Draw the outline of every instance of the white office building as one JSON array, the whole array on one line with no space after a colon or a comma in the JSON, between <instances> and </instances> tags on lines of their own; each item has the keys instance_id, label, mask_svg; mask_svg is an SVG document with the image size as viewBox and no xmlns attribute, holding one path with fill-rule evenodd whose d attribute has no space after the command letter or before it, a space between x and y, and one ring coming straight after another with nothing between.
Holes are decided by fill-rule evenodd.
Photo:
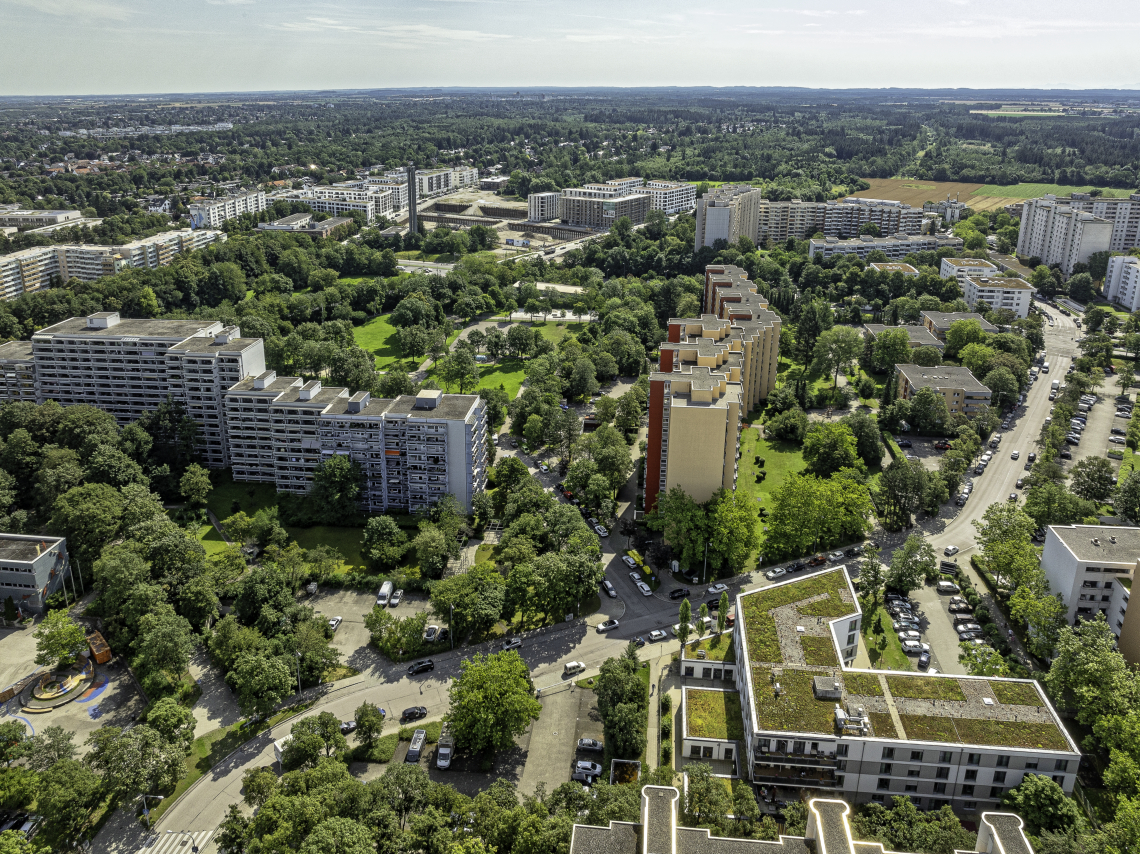
<instances>
[{"instance_id":1,"label":"white office building","mask_svg":"<svg viewBox=\"0 0 1140 854\"><path fill-rule=\"evenodd\" d=\"M1035 289L1025 280L1018 278L994 278L968 277L961 281L964 299L972 310L980 300L993 309L1009 309L1019 318L1027 317Z\"/></svg>"},{"instance_id":2,"label":"white office building","mask_svg":"<svg viewBox=\"0 0 1140 854\"><path fill-rule=\"evenodd\" d=\"M559 215L560 192L543 192L541 193L531 193L528 197L528 220L534 222L544 222L556 219Z\"/></svg>"},{"instance_id":3,"label":"white office building","mask_svg":"<svg viewBox=\"0 0 1140 854\"><path fill-rule=\"evenodd\" d=\"M990 278L998 276L1001 271L997 266L988 261L980 259L965 259L945 258L941 260L939 275L943 278L954 278L961 284L968 278Z\"/></svg>"},{"instance_id":4,"label":"white office building","mask_svg":"<svg viewBox=\"0 0 1140 854\"><path fill-rule=\"evenodd\" d=\"M1104 282L1104 293L1106 298L1130 312L1140 310L1140 258L1120 255L1110 257Z\"/></svg>"},{"instance_id":5,"label":"white office building","mask_svg":"<svg viewBox=\"0 0 1140 854\"><path fill-rule=\"evenodd\" d=\"M814 258L818 252L826 259L839 254L855 254L864 259L872 252L878 250L883 252L888 259L901 260L916 252L946 249L960 250L963 246L963 239L954 236L944 235L918 235L897 234L886 237L874 237L867 235L846 239L831 237L820 239L812 239L809 243L809 257Z\"/></svg>"},{"instance_id":6,"label":"white office building","mask_svg":"<svg viewBox=\"0 0 1140 854\"><path fill-rule=\"evenodd\" d=\"M193 202L188 206L191 227L195 229L205 228L214 229L220 228L225 221L247 213L256 214L267 209L267 196L261 189L249 192L217 199L206 199Z\"/></svg>"},{"instance_id":7,"label":"white office building","mask_svg":"<svg viewBox=\"0 0 1140 854\"><path fill-rule=\"evenodd\" d=\"M1046 266L1059 265L1062 275L1069 277L1075 263L1087 263L1093 253L1110 250L1114 227L1110 221L1059 202L1053 195L1044 198L1028 200L1024 206L1017 247L1018 256L1036 257Z\"/></svg>"},{"instance_id":8,"label":"white office building","mask_svg":"<svg viewBox=\"0 0 1140 854\"><path fill-rule=\"evenodd\" d=\"M75 210L16 210L0 210L0 227L13 227L19 229L27 229L74 224L83 219L82 212Z\"/></svg>"},{"instance_id":9,"label":"white office building","mask_svg":"<svg viewBox=\"0 0 1140 854\"><path fill-rule=\"evenodd\" d=\"M651 209L661 210L670 215L694 209L696 200L696 185L689 183L651 180L645 183L645 191L651 196Z\"/></svg>"}]
</instances>

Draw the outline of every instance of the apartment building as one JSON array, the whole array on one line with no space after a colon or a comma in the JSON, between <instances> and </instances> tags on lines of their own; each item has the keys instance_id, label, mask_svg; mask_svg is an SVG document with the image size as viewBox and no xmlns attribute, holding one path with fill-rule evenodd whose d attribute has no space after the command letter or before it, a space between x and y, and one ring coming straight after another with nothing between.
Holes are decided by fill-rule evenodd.
<instances>
[{"instance_id":1,"label":"apartment building","mask_svg":"<svg viewBox=\"0 0 1140 854\"><path fill-rule=\"evenodd\" d=\"M1095 197L1088 193L1071 193L1068 198L1048 195L1038 199L1027 200L1024 204L1022 212L1023 218L1027 211L1044 203L1049 202L1108 221L1112 227L1108 249L1115 251L1125 251L1140 245L1140 194L1130 194L1128 198L1110 198L1102 196Z\"/></svg>"},{"instance_id":2,"label":"apartment building","mask_svg":"<svg viewBox=\"0 0 1140 854\"><path fill-rule=\"evenodd\" d=\"M742 269L724 264L707 267L704 312L699 318L669 319L667 341L661 344L658 370L650 374L649 415L645 503L646 510L654 509L659 494L677 485L699 501L706 501L718 488L734 489L738 470L739 437L744 415L775 389L781 322Z\"/></svg>"},{"instance_id":3,"label":"apartment building","mask_svg":"<svg viewBox=\"0 0 1140 854\"><path fill-rule=\"evenodd\" d=\"M967 415L975 413L991 403L992 391L977 380L967 368L949 365L930 367L900 364L895 366L898 374L898 392L901 399L911 400L921 388L932 388L944 397L950 414L961 413Z\"/></svg>"},{"instance_id":4,"label":"apartment building","mask_svg":"<svg viewBox=\"0 0 1140 854\"><path fill-rule=\"evenodd\" d=\"M949 224L959 222L967 208L966 203L958 201L957 193L952 201L948 193L946 199L933 202L923 202L923 212L936 214Z\"/></svg>"},{"instance_id":5,"label":"apartment building","mask_svg":"<svg viewBox=\"0 0 1140 854\"><path fill-rule=\"evenodd\" d=\"M867 266L879 273L886 274L899 273L906 277L919 277L919 270L915 267L909 264L896 262L873 262L867 265Z\"/></svg>"},{"instance_id":6,"label":"apartment building","mask_svg":"<svg viewBox=\"0 0 1140 854\"><path fill-rule=\"evenodd\" d=\"M10 598L24 614L41 612L48 597L61 588L71 571L65 538L42 535L24 535L0 533L0 603Z\"/></svg>"},{"instance_id":7,"label":"apartment building","mask_svg":"<svg viewBox=\"0 0 1140 854\"><path fill-rule=\"evenodd\" d=\"M873 340L886 331L901 330L907 333L911 349L928 346L943 350L945 346L944 342L936 337L929 329L921 325L912 325L890 326L879 324L864 324L864 336Z\"/></svg>"},{"instance_id":8,"label":"apartment building","mask_svg":"<svg viewBox=\"0 0 1140 854\"><path fill-rule=\"evenodd\" d=\"M336 217L350 216L354 213L361 213L367 223L372 223L380 216L390 216L396 212L395 192L385 185L363 185L355 183L351 185L317 186L298 191L290 191L282 197L289 201L300 202L308 206L313 212L326 213Z\"/></svg>"},{"instance_id":9,"label":"apartment building","mask_svg":"<svg viewBox=\"0 0 1140 854\"><path fill-rule=\"evenodd\" d=\"M1018 278L994 278L968 277L961 281L964 298L971 309L978 303L983 302L992 309L1009 309L1019 318L1027 318L1033 295L1037 291L1026 280Z\"/></svg>"},{"instance_id":10,"label":"apartment building","mask_svg":"<svg viewBox=\"0 0 1140 854\"><path fill-rule=\"evenodd\" d=\"M277 483L277 466L272 440L272 420L270 406L277 398L286 394L295 394L304 383L298 377L278 377L274 370L264 370L257 375L244 377L225 391L220 408L224 411L232 474L235 481L246 482Z\"/></svg>"},{"instance_id":11,"label":"apartment building","mask_svg":"<svg viewBox=\"0 0 1140 854\"><path fill-rule=\"evenodd\" d=\"M510 180L509 176L495 175L480 179L479 184L479 189L488 190L496 192L500 191L508 184Z\"/></svg>"},{"instance_id":12,"label":"apartment building","mask_svg":"<svg viewBox=\"0 0 1140 854\"><path fill-rule=\"evenodd\" d=\"M32 343L24 341L11 341L0 346L0 401L25 401L36 402L37 398L35 370L32 355Z\"/></svg>"},{"instance_id":13,"label":"apartment building","mask_svg":"<svg viewBox=\"0 0 1140 854\"><path fill-rule=\"evenodd\" d=\"M1062 275L1069 277L1075 263L1087 263L1091 254L1111 249L1115 223L1066 204L1060 204L1054 195L1043 198L1028 200L1024 206L1016 252L1019 257L1037 257L1046 266L1059 265Z\"/></svg>"},{"instance_id":14,"label":"apartment building","mask_svg":"<svg viewBox=\"0 0 1140 854\"><path fill-rule=\"evenodd\" d=\"M1001 271L997 266L988 261L980 259L968 259L942 258L939 272L940 278L953 278L962 284L967 277L978 278L993 278L998 276Z\"/></svg>"},{"instance_id":15,"label":"apartment building","mask_svg":"<svg viewBox=\"0 0 1140 854\"><path fill-rule=\"evenodd\" d=\"M1140 258L1120 255L1109 258L1104 284L1104 297L1131 312L1140 310Z\"/></svg>"},{"instance_id":16,"label":"apartment building","mask_svg":"<svg viewBox=\"0 0 1140 854\"><path fill-rule=\"evenodd\" d=\"M544 222L559 218L559 208L560 192L544 192L542 193L533 193L528 196L528 220L534 222Z\"/></svg>"},{"instance_id":17,"label":"apartment building","mask_svg":"<svg viewBox=\"0 0 1140 854\"><path fill-rule=\"evenodd\" d=\"M192 202L188 207L191 227L195 229L206 228L217 229L226 221L246 213L257 214L267 209L267 197L262 189L216 199L205 199Z\"/></svg>"},{"instance_id":18,"label":"apartment building","mask_svg":"<svg viewBox=\"0 0 1140 854\"><path fill-rule=\"evenodd\" d=\"M167 265L178 255L227 239L227 235L221 231L181 229L165 232L117 246L77 244L57 244L26 249L0 257L0 298L11 299L21 294L49 287L54 276L64 281L73 278L90 281L120 272L127 267L154 268Z\"/></svg>"},{"instance_id":19,"label":"apartment building","mask_svg":"<svg viewBox=\"0 0 1140 854\"><path fill-rule=\"evenodd\" d=\"M352 218L344 217L333 217L314 224L312 213L299 213L290 215L268 223L261 223L256 227L260 230L273 231L288 231L296 233L325 238L329 236L333 230L339 226L352 222Z\"/></svg>"},{"instance_id":20,"label":"apartment building","mask_svg":"<svg viewBox=\"0 0 1140 854\"><path fill-rule=\"evenodd\" d=\"M965 312L922 311L921 315L923 324L940 342L945 343L948 330L953 323L962 320L976 320L985 333L995 333L999 331L997 327L985 320L980 314Z\"/></svg>"},{"instance_id":21,"label":"apartment building","mask_svg":"<svg viewBox=\"0 0 1140 854\"><path fill-rule=\"evenodd\" d=\"M77 210L15 210L0 210L0 227L14 227L18 229L27 229L63 225L76 222L83 219L82 213Z\"/></svg>"},{"instance_id":22,"label":"apartment building","mask_svg":"<svg viewBox=\"0 0 1140 854\"><path fill-rule=\"evenodd\" d=\"M1140 556L1140 528L1077 524L1048 526L1041 559L1051 593L1057 594L1066 606L1068 622L1075 626L1078 620L1092 620L1101 615L1118 638L1120 651L1131 664L1140 663L1140 613L1128 618L1128 606L1133 578Z\"/></svg>"},{"instance_id":23,"label":"apartment building","mask_svg":"<svg viewBox=\"0 0 1140 854\"><path fill-rule=\"evenodd\" d=\"M757 242L767 240L772 243L782 243L789 239L801 240L810 238L817 233L825 232L826 224L826 207L823 203L807 202L800 200L774 201L762 199L758 207Z\"/></svg>"},{"instance_id":24,"label":"apartment building","mask_svg":"<svg viewBox=\"0 0 1140 854\"><path fill-rule=\"evenodd\" d=\"M1028 680L853 669L863 616L846 567L840 567L736 595L736 613L750 616L737 620L732 637L734 659L749 665L734 668L736 697L724 696L725 709L740 709L742 721L715 732L689 713L694 704L706 708L711 697L698 695L709 682L686 679L682 724L683 756L734 762L742 776L774 799L790 799L806 789L856 804L889 803L894 796L908 796L920 810L935 810L947 805L963 815L979 814L998 806L1003 796L1029 773L1051 777L1067 794L1073 792L1081 754L1038 683Z\"/></svg>"},{"instance_id":25,"label":"apartment building","mask_svg":"<svg viewBox=\"0 0 1140 854\"><path fill-rule=\"evenodd\" d=\"M723 185L708 192L696 201L696 227L694 252L706 246L712 247L718 238L733 243L743 235L754 241L758 240L757 230L760 219L760 211L764 201L759 189L746 185Z\"/></svg>"},{"instance_id":26,"label":"apartment building","mask_svg":"<svg viewBox=\"0 0 1140 854\"><path fill-rule=\"evenodd\" d=\"M694 184L684 182L654 181L645 182L644 189L651 197L651 210L661 210L670 215L694 209L696 198L696 188Z\"/></svg>"},{"instance_id":27,"label":"apartment building","mask_svg":"<svg viewBox=\"0 0 1140 854\"><path fill-rule=\"evenodd\" d=\"M764 200L760 203L757 233L759 241L766 239L773 243L783 242L790 238L799 240L812 238L817 233L838 238L855 236L864 224L872 223L878 226L881 234L921 234L923 229L923 212L901 202L855 197L848 198L819 202L797 200L779 201Z\"/></svg>"},{"instance_id":28,"label":"apartment building","mask_svg":"<svg viewBox=\"0 0 1140 854\"><path fill-rule=\"evenodd\" d=\"M684 809L681 791L671 786L643 786L640 797L640 822L610 820L608 827L574 824L568 854L809 854L894 854L876 842L857 841L851 822L851 806L838 797L813 797L807 801L808 813L804 837L780 835L777 841L717 837L707 828L681 826L679 819ZM979 817L975 850L976 854L1035 854L1020 816L1005 812L984 812ZM761 802L769 813L775 813L774 800L761 788ZM732 786L732 779L724 778L725 786ZM953 854L969 854L963 850ZM798 799L798 793L788 800Z\"/></svg>"},{"instance_id":29,"label":"apartment building","mask_svg":"<svg viewBox=\"0 0 1140 854\"><path fill-rule=\"evenodd\" d=\"M917 235L895 234L887 237L874 237L866 235L845 239L834 237L826 237L822 239L812 239L809 243L809 257L814 258L818 253L825 259L841 254L855 254L864 260L873 251L882 251L888 259L902 260L913 253L946 249L959 250L965 245L961 238L947 235Z\"/></svg>"},{"instance_id":30,"label":"apartment building","mask_svg":"<svg viewBox=\"0 0 1140 854\"><path fill-rule=\"evenodd\" d=\"M601 185L587 185L582 188L569 188L561 191L559 203L559 217L566 224L607 230L620 217L628 217L633 225L643 223L650 208L650 196L644 192L624 193L618 188Z\"/></svg>"}]
</instances>

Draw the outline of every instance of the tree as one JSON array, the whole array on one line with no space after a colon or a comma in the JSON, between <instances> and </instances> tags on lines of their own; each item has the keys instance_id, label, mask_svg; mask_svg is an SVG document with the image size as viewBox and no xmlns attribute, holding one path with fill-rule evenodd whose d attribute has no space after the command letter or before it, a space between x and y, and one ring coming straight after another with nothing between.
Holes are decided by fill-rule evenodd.
<instances>
[{"instance_id":1,"label":"tree","mask_svg":"<svg viewBox=\"0 0 1140 854\"><path fill-rule=\"evenodd\" d=\"M925 387L919 389L910 401L910 414L913 425L919 433L929 435L941 435L949 421L949 412L944 396L933 388Z\"/></svg>"},{"instance_id":2,"label":"tree","mask_svg":"<svg viewBox=\"0 0 1140 854\"><path fill-rule=\"evenodd\" d=\"M867 544L864 548L863 556L861 561L858 581L861 592L869 598L869 607L865 609L871 614L877 609L885 578L884 568L879 558L879 548Z\"/></svg>"},{"instance_id":3,"label":"tree","mask_svg":"<svg viewBox=\"0 0 1140 854\"><path fill-rule=\"evenodd\" d=\"M212 485L209 478L209 471L195 463L189 466L179 482L180 493L192 507L204 507L212 489Z\"/></svg>"},{"instance_id":4,"label":"tree","mask_svg":"<svg viewBox=\"0 0 1140 854\"><path fill-rule=\"evenodd\" d=\"M640 426L643 411L639 397L631 391L624 394L618 398L614 422L615 426L622 430L629 431L635 430Z\"/></svg>"},{"instance_id":5,"label":"tree","mask_svg":"<svg viewBox=\"0 0 1140 854\"><path fill-rule=\"evenodd\" d=\"M890 589L906 593L921 587L925 578L937 575L937 561L932 545L920 534L912 534L892 556L886 579L886 586Z\"/></svg>"},{"instance_id":6,"label":"tree","mask_svg":"<svg viewBox=\"0 0 1140 854\"><path fill-rule=\"evenodd\" d=\"M1088 457L1077 462L1071 472L1071 491L1083 499L1102 503L1110 497L1115 486L1114 481L1115 474L1112 466L1108 459L1101 457Z\"/></svg>"},{"instance_id":7,"label":"tree","mask_svg":"<svg viewBox=\"0 0 1140 854\"><path fill-rule=\"evenodd\" d=\"M1019 581L1010 600L1010 612L1012 617L1025 623L1029 627L1028 645L1034 654L1044 659L1051 654L1058 639L1061 629L1067 626L1067 607L1058 597L1049 595L1047 581L1039 566L1033 566L1037 576Z\"/></svg>"},{"instance_id":8,"label":"tree","mask_svg":"<svg viewBox=\"0 0 1140 854\"><path fill-rule=\"evenodd\" d=\"M1075 801L1066 796L1061 787L1047 776L1035 774L1025 774L1020 784L1003 795L1003 804L1011 808L1025 820L1027 832L1037 837L1043 831L1068 832L1076 827L1081 819L1080 811Z\"/></svg>"},{"instance_id":9,"label":"tree","mask_svg":"<svg viewBox=\"0 0 1140 854\"><path fill-rule=\"evenodd\" d=\"M271 711L291 692L294 678L289 668L282 660L255 653L244 653L237 661L225 680L237 691L239 707L244 715L264 714Z\"/></svg>"},{"instance_id":10,"label":"tree","mask_svg":"<svg viewBox=\"0 0 1140 854\"><path fill-rule=\"evenodd\" d=\"M15 720L11 720L0 723L0 760L4 760L5 766L10 767L12 762L26 754L27 730L22 722Z\"/></svg>"},{"instance_id":11,"label":"tree","mask_svg":"<svg viewBox=\"0 0 1140 854\"><path fill-rule=\"evenodd\" d=\"M358 514L357 504L363 481L363 474L359 463L342 454L333 454L322 459L313 473L313 481L310 493L311 504L316 510L316 516L327 524L343 524Z\"/></svg>"},{"instance_id":12,"label":"tree","mask_svg":"<svg viewBox=\"0 0 1140 854\"><path fill-rule=\"evenodd\" d=\"M92 733L86 741L92 747L85 760L102 776L104 788L122 803L138 794L172 787L185 773L185 754L180 746L166 741L158 731L143 723L126 730L111 726L104 726Z\"/></svg>"},{"instance_id":13,"label":"tree","mask_svg":"<svg viewBox=\"0 0 1140 854\"><path fill-rule=\"evenodd\" d=\"M947 331L945 353L947 357L954 358L958 356L962 349L971 344L981 344L985 342L986 334L977 319L965 319L953 322Z\"/></svg>"},{"instance_id":14,"label":"tree","mask_svg":"<svg viewBox=\"0 0 1140 854\"><path fill-rule=\"evenodd\" d=\"M373 831L364 824L349 818L333 816L324 820L313 829L299 850L299 854L372 854L377 849Z\"/></svg>"},{"instance_id":15,"label":"tree","mask_svg":"<svg viewBox=\"0 0 1140 854\"><path fill-rule=\"evenodd\" d=\"M707 522L709 541L709 560L715 569L726 569L733 575L742 572L750 557L760 546L757 503L744 491L729 491L721 489L717 491L709 503Z\"/></svg>"},{"instance_id":16,"label":"tree","mask_svg":"<svg viewBox=\"0 0 1140 854\"><path fill-rule=\"evenodd\" d=\"M147 716L147 724L155 729L169 742L182 745L183 749L189 749L194 737L195 719L192 710L180 704L174 697L166 697L157 701L151 708Z\"/></svg>"},{"instance_id":17,"label":"tree","mask_svg":"<svg viewBox=\"0 0 1140 854\"><path fill-rule=\"evenodd\" d=\"M124 500L119 490L103 483L89 483L71 489L57 500L53 508L49 527L51 531L67 538L69 551L85 565L91 565L98 557L104 545L113 540L118 531L124 507Z\"/></svg>"},{"instance_id":18,"label":"tree","mask_svg":"<svg viewBox=\"0 0 1140 854\"><path fill-rule=\"evenodd\" d=\"M834 373L833 387L837 387L838 373L857 358L863 349L863 338L857 330L847 326L836 326L821 333L815 343L813 351L812 371L823 374Z\"/></svg>"},{"instance_id":19,"label":"tree","mask_svg":"<svg viewBox=\"0 0 1140 854\"><path fill-rule=\"evenodd\" d=\"M186 618L176 615L168 605L165 609L143 615L139 623L138 631L132 647L137 654L133 665L140 671L164 671L175 677L187 668L194 641L192 629Z\"/></svg>"},{"instance_id":20,"label":"tree","mask_svg":"<svg viewBox=\"0 0 1140 854\"><path fill-rule=\"evenodd\" d=\"M460 663L461 673L451 684L447 720L455 737L457 749L479 753L507 750L513 743L513 738L523 732L540 716L541 704L534 698L528 668L516 651L512 650L486 656L478 653Z\"/></svg>"},{"instance_id":21,"label":"tree","mask_svg":"<svg viewBox=\"0 0 1140 854\"><path fill-rule=\"evenodd\" d=\"M685 766L685 772L688 779L688 788L685 809L689 819L695 826L705 826L716 827L724 824L727 815L732 807L732 800L729 791L717 777L713 776L710 766L706 763L691 762Z\"/></svg>"},{"instance_id":22,"label":"tree","mask_svg":"<svg viewBox=\"0 0 1140 854\"><path fill-rule=\"evenodd\" d=\"M880 371L892 371L895 365L909 363L911 350L909 334L906 329L898 328L888 328L875 337L872 353L873 364Z\"/></svg>"},{"instance_id":23,"label":"tree","mask_svg":"<svg viewBox=\"0 0 1140 854\"><path fill-rule=\"evenodd\" d=\"M691 630L691 622L692 616L690 599L686 598L681 602L679 609L679 622L677 634L681 647L685 646Z\"/></svg>"},{"instance_id":24,"label":"tree","mask_svg":"<svg viewBox=\"0 0 1140 854\"><path fill-rule=\"evenodd\" d=\"M858 455L856 438L849 427L840 421L835 423L813 423L808 428L803 447L803 456L806 462L808 471L822 477L828 477L844 468L861 468L863 464Z\"/></svg>"},{"instance_id":25,"label":"tree","mask_svg":"<svg viewBox=\"0 0 1140 854\"><path fill-rule=\"evenodd\" d=\"M319 739L324 756L328 757L347 749L347 741L340 731L340 721L332 712L325 711L313 716L306 717L295 722L291 729L291 733L295 738L304 735L310 735Z\"/></svg>"},{"instance_id":26,"label":"tree","mask_svg":"<svg viewBox=\"0 0 1140 854\"><path fill-rule=\"evenodd\" d=\"M978 532L977 541L982 553L982 559L990 572L999 577L1004 576L1017 583L1020 579L1010 572L1015 567L1025 566L1023 557L1036 527L1034 521L1014 502L997 502L989 506L983 515L982 521L972 520Z\"/></svg>"},{"instance_id":27,"label":"tree","mask_svg":"<svg viewBox=\"0 0 1140 854\"><path fill-rule=\"evenodd\" d=\"M35 663L44 667L69 666L86 646L86 636L83 628L75 624L66 611L50 611L33 633L36 643Z\"/></svg>"},{"instance_id":28,"label":"tree","mask_svg":"<svg viewBox=\"0 0 1140 854\"><path fill-rule=\"evenodd\" d=\"M998 367L988 372L982 382L992 392L992 405L1000 409L1011 407L1016 404L1020 390L1016 379L1007 367Z\"/></svg>"},{"instance_id":29,"label":"tree","mask_svg":"<svg viewBox=\"0 0 1140 854\"><path fill-rule=\"evenodd\" d=\"M1127 476L1120 479L1113 497L1114 509L1122 516L1133 525L1140 524L1140 470L1133 469Z\"/></svg>"},{"instance_id":30,"label":"tree","mask_svg":"<svg viewBox=\"0 0 1140 854\"><path fill-rule=\"evenodd\" d=\"M782 413L771 419L764 428L766 436L773 439L799 443L803 441L808 428L808 420L805 412L797 406Z\"/></svg>"},{"instance_id":31,"label":"tree","mask_svg":"<svg viewBox=\"0 0 1140 854\"><path fill-rule=\"evenodd\" d=\"M927 473L920 462L908 460L900 456L888 465L882 472L879 485L879 496L884 509L884 526L891 530L900 530L911 525L913 515L917 512L926 486Z\"/></svg>"},{"instance_id":32,"label":"tree","mask_svg":"<svg viewBox=\"0 0 1140 854\"><path fill-rule=\"evenodd\" d=\"M305 729L298 730L299 721L294 726L288 739L282 747L280 763L283 771L293 771L312 768L316 766L320 760L324 746L324 742L319 735Z\"/></svg>"},{"instance_id":33,"label":"tree","mask_svg":"<svg viewBox=\"0 0 1140 854\"><path fill-rule=\"evenodd\" d=\"M1044 682L1055 701L1063 708L1073 711L1078 721L1089 727L1103 717L1125 714L1140 699L1140 686L1121 654L1116 649L1116 636L1103 617L1099 614L1095 620L1080 620L1074 628L1066 626L1060 629L1049 671Z\"/></svg>"},{"instance_id":34,"label":"tree","mask_svg":"<svg viewBox=\"0 0 1140 854\"><path fill-rule=\"evenodd\" d=\"M390 515L372 516L366 524L361 548L362 556L377 568L390 568L398 565L407 548L407 536Z\"/></svg>"},{"instance_id":35,"label":"tree","mask_svg":"<svg viewBox=\"0 0 1140 854\"><path fill-rule=\"evenodd\" d=\"M639 664L635 657L608 658L603 664L595 684L595 690L598 700L598 711L603 721L605 741L612 754L620 758L637 758L645 748L645 724L648 705L648 690L638 675Z\"/></svg>"},{"instance_id":36,"label":"tree","mask_svg":"<svg viewBox=\"0 0 1140 854\"><path fill-rule=\"evenodd\" d=\"M613 422L616 416L618 407L618 403L617 399L606 396L599 397L595 405L595 415L600 424L608 424ZM1136 337L1140 341L1140 334Z\"/></svg>"},{"instance_id":37,"label":"tree","mask_svg":"<svg viewBox=\"0 0 1140 854\"><path fill-rule=\"evenodd\" d=\"M881 431L875 418L865 413L854 413L843 418L840 423L846 426L855 438L858 457L869 467L880 464L884 451L881 439Z\"/></svg>"},{"instance_id":38,"label":"tree","mask_svg":"<svg viewBox=\"0 0 1140 854\"><path fill-rule=\"evenodd\" d=\"M721 596L718 604L717 619L717 633L723 633L725 628L729 607L729 601L727 591L721 593Z\"/></svg>"},{"instance_id":39,"label":"tree","mask_svg":"<svg viewBox=\"0 0 1140 854\"><path fill-rule=\"evenodd\" d=\"M45 828L49 833L65 838L77 836L84 827L93 808L98 804L102 794L100 780L86 765L74 759L68 758L59 761L41 774L37 808L45 818Z\"/></svg>"},{"instance_id":40,"label":"tree","mask_svg":"<svg viewBox=\"0 0 1140 854\"><path fill-rule=\"evenodd\" d=\"M355 710L354 717L357 726L356 737L365 748L366 752L370 752L376 741L382 733L385 721L385 716L375 704L366 701Z\"/></svg>"},{"instance_id":41,"label":"tree","mask_svg":"<svg viewBox=\"0 0 1140 854\"><path fill-rule=\"evenodd\" d=\"M971 643L963 642L959 644L961 651L958 656L958 661L965 667L968 674L976 676L995 676L1000 677L1009 675L1009 668L1003 657L995 650L988 646L978 646Z\"/></svg>"}]
</instances>

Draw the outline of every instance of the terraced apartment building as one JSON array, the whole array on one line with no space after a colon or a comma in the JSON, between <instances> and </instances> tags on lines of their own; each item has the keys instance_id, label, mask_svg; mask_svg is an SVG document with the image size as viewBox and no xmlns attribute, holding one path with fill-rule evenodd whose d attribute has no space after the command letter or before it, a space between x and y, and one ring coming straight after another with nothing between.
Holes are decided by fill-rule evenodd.
<instances>
[{"instance_id":1,"label":"terraced apartment building","mask_svg":"<svg viewBox=\"0 0 1140 854\"><path fill-rule=\"evenodd\" d=\"M668 339L660 347L658 370L650 374L648 442L645 503L646 511L655 507L659 494L677 485L698 501L706 501L719 489L735 489L740 449L739 437L744 416L775 388L781 321L741 268L728 265L707 266L703 313L697 318L671 318L668 322Z\"/></svg>"},{"instance_id":2,"label":"terraced apartment building","mask_svg":"<svg viewBox=\"0 0 1140 854\"><path fill-rule=\"evenodd\" d=\"M1046 195L1040 198L1025 201L1022 211L1022 217L1033 217L1038 207L1052 205L1087 214L1110 223L1111 227L1108 249L1114 251L1124 251L1140 245L1140 194L1132 193L1126 198L1113 198L1075 192L1067 196Z\"/></svg>"},{"instance_id":3,"label":"terraced apartment building","mask_svg":"<svg viewBox=\"0 0 1140 854\"><path fill-rule=\"evenodd\" d=\"M863 614L845 566L737 594L736 621L731 638L732 687L710 683L702 671L687 679L683 699L683 755L718 762L726 774L731 768L760 789L762 800L793 799L805 790L851 803L890 803L894 796L908 796L918 808L933 810L946 805L963 814L978 814L997 807L1005 793L1029 774L1048 776L1071 795L1082 755L1037 682L1030 680L879 670L854 666L859 654ZM687 652L681 667L706 665Z\"/></svg>"}]
</instances>

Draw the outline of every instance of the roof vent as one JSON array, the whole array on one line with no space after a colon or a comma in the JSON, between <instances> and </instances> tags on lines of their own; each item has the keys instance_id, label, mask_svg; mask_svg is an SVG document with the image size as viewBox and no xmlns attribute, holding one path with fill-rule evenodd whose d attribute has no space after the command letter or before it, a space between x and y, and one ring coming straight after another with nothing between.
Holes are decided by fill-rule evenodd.
<instances>
[{"instance_id":1,"label":"roof vent","mask_svg":"<svg viewBox=\"0 0 1140 854\"><path fill-rule=\"evenodd\" d=\"M299 400L311 400L317 396L323 388L319 380L313 380L303 386L299 392Z\"/></svg>"},{"instance_id":2,"label":"roof vent","mask_svg":"<svg viewBox=\"0 0 1140 854\"><path fill-rule=\"evenodd\" d=\"M1117 540L1116 536L1112 535L1111 537L1110 535L1110 541L1112 544L1116 544Z\"/></svg>"},{"instance_id":3,"label":"roof vent","mask_svg":"<svg viewBox=\"0 0 1140 854\"><path fill-rule=\"evenodd\" d=\"M1089 542L1095 546L1100 546L1100 542L1099 538L1094 538Z\"/></svg>"},{"instance_id":4,"label":"roof vent","mask_svg":"<svg viewBox=\"0 0 1140 854\"><path fill-rule=\"evenodd\" d=\"M360 413L370 403L370 392L362 391L353 395L348 402L346 410L350 413Z\"/></svg>"},{"instance_id":5,"label":"roof vent","mask_svg":"<svg viewBox=\"0 0 1140 854\"><path fill-rule=\"evenodd\" d=\"M276 379L276 374L275 370L267 370L255 378L253 382L253 388L257 390L263 390L269 387Z\"/></svg>"},{"instance_id":6,"label":"roof vent","mask_svg":"<svg viewBox=\"0 0 1140 854\"><path fill-rule=\"evenodd\" d=\"M437 389L424 389L417 393L415 407L417 409L427 409L431 410L437 408L442 399L442 392Z\"/></svg>"},{"instance_id":7,"label":"roof vent","mask_svg":"<svg viewBox=\"0 0 1140 854\"><path fill-rule=\"evenodd\" d=\"M91 315L87 317L87 328L100 329L107 329L120 323L120 316L118 312L99 312Z\"/></svg>"}]
</instances>

